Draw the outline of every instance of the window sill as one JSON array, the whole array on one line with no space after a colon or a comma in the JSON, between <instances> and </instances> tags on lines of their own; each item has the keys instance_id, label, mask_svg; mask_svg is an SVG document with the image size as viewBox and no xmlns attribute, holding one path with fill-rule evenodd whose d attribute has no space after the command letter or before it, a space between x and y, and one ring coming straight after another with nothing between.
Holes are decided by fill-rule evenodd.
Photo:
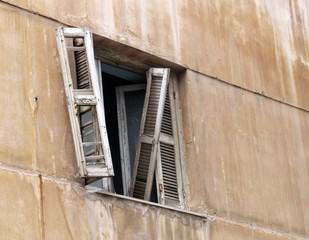
<instances>
[{"instance_id":1,"label":"window sill","mask_svg":"<svg viewBox=\"0 0 309 240\"><path fill-rule=\"evenodd\" d=\"M109 192L105 191L105 190L90 186L85 186L86 191L89 193L94 193L101 194L107 196L116 197L114 198L126 200L131 202L144 204L150 206L177 212L184 214L191 215L195 217L201 218L203 221L207 221L207 219L208 219L206 215L194 212L173 207L152 202L127 196Z\"/></svg>"}]
</instances>

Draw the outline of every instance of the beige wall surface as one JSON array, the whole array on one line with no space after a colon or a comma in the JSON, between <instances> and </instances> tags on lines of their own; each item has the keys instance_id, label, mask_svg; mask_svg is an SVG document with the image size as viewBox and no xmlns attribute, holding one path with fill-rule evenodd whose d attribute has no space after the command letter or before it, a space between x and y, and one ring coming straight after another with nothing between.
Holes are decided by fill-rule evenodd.
<instances>
[{"instance_id":1,"label":"beige wall surface","mask_svg":"<svg viewBox=\"0 0 309 240\"><path fill-rule=\"evenodd\" d=\"M309 183L309 113L264 97L193 72L189 70L181 82L181 87L186 90L181 92L184 117L184 126L189 178L192 210L222 216L244 222L249 221L261 226L268 226L286 232L294 233L305 236L309 236L309 191L308 187Z\"/></svg>"},{"instance_id":2,"label":"beige wall surface","mask_svg":"<svg viewBox=\"0 0 309 240\"><path fill-rule=\"evenodd\" d=\"M157 0L149 1L96 0L90 2L86 0L75 1L49 0L28 0L10 1L9 2L72 26L87 27L97 34L123 43L179 63L189 68L265 95L293 105L308 109L307 93L309 89L309 8L307 0L225 0L203 1L174 0L168 1Z\"/></svg>"},{"instance_id":3,"label":"beige wall surface","mask_svg":"<svg viewBox=\"0 0 309 240\"><path fill-rule=\"evenodd\" d=\"M155 206L150 206L146 203L137 203L133 201L96 193L88 193L78 184L45 175L41 176L34 172L26 171L16 168L0 166L1 192L0 204L1 208L0 223L0 240L17 239L25 239L38 240L42 239L73 240L101 239L112 240L122 239L131 240L142 239L199 240L243 239L250 240L274 239L281 240L304 239L261 229L253 229L249 227L200 217L174 211Z\"/></svg>"},{"instance_id":4,"label":"beige wall surface","mask_svg":"<svg viewBox=\"0 0 309 240\"><path fill-rule=\"evenodd\" d=\"M258 230L254 230L243 228L240 226L229 225L229 224L218 222L214 222L214 223L210 225L210 238L208 239L223 240L237 239L256 240L288 240L293 239L292 237L283 235L279 236L275 234L271 231L267 232L263 232Z\"/></svg>"},{"instance_id":5,"label":"beige wall surface","mask_svg":"<svg viewBox=\"0 0 309 240\"><path fill-rule=\"evenodd\" d=\"M168 239L227 239L306 239L309 235L309 112L301 108L309 109L307 98L309 69L309 5L307 1L231 1L163 1L142 2L138 1L60 1L20 0L16 1L0 1L0 28L3 34L0 40L0 106L3 113L0 119L0 160L1 196L0 239L57 239ZM89 27L94 33L134 47L190 68L180 78L180 90L187 157L188 176L190 181L191 209L208 217L207 221L192 216L102 195L88 194L80 187L73 143L56 46L54 28L66 24L79 27Z\"/></svg>"},{"instance_id":6,"label":"beige wall surface","mask_svg":"<svg viewBox=\"0 0 309 240\"><path fill-rule=\"evenodd\" d=\"M0 29L4 33L0 39L1 50L0 67L0 77L1 85L0 104L3 114L0 120L0 125L5 128L0 133L0 162L5 163L60 176L73 179L77 174L75 155L72 145L73 141L67 112L62 79L58 61L54 29L59 24L4 4L0 4Z\"/></svg>"},{"instance_id":7,"label":"beige wall surface","mask_svg":"<svg viewBox=\"0 0 309 240\"><path fill-rule=\"evenodd\" d=\"M40 176L36 173L15 168L0 166L1 193L0 204L1 209L0 220L0 239L27 239L31 240L50 239L64 240L111 239L195 239L206 239L206 223L199 218L185 214L178 213L157 207L150 207L146 204L136 203L126 200L120 200L116 198L93 193L87 193L83 188L76 184L56 178L47 176Z\"/></svg>"}]
</instances>

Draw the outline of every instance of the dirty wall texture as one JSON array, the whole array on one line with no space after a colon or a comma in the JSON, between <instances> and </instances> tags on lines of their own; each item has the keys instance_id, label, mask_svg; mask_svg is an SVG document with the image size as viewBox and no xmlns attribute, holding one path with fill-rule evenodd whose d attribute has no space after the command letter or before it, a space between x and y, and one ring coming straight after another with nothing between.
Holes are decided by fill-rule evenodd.
<instances>
[{"instance_id":1,"label":"dirty wall texture","mask_svg":"<svg viewBox=\"0 0 309 240\"><path fill-rule=\"evenodd\" d=\"M131 1L58 1L20 0L16 1L0 1L0 28L3 34L0 40L1 55L0 62L0 106L3 112L0 124L4 130L0 131L0 168L1 190L0 239L215 239L306 239L309 235L309 170L309 104L307 100L309 68L309 1L223 1L153 1L149 2ZM63 25L89 28L96 34L139 49L189 68L179 79L187 157L187 164L191 198L191 210L206 215L206 219L103 195L87 193L82 188L79 180L56 46L54 28Z\"/></svg>"},{"instance_id":2,"label":"dirty wall texture","mask_svg":"<svg viewBox=\"0 0 309 240\"><path fill-rule=\"evenodd\" d=\"M2 56L0 60L1 72L0 76L1 86L0 103L4 114L0 119L0 125L6 130L0 131L1 146L0 151L0 158L1 162L25 168L72 179L77 175L76 163L70 124L65 102L63 85L57 57L54 29L59 24L11 7L1 3L0 28L5 34L0 38L1 52Z\"/></svg>"},{"instance_id":3,"label":"dirty wall texture","mask_svg":"<svg viewBox=\"0 0 309 240\"><path fill-rule=\"evenodd\" d=\"M1 209L0 220L0 239L55 239L59 240L78 239L171 239L206 239L207 228L206 223L203 219L192 216L150 206L142 203L134 204L127 200L118 199L114 197L104 196L93 193L86 193L84 189L80 186L67 181L45 176L41 177L37 174L29 171L0 166L0 173L1 184L0 188L1 192L0 205Z\"/></svg>"},{"instance_id":4,"label":"dirty wall texture","mask_svg":"<svg viewBox=\"0 0 309 240\"><path fill-rule=\"evenodd\" d=\"M190 185L191 203L191 210L198 212L204 212L212 215L223 216L243 222L253 222L259 226L267 226L285 232L294 233L305 236L309 236L309 189L305 187L309 184L309 113L247 91L190 71L187 72L180 84L186 84L185 91L181 92L183 102L185 141L188 160L188 173Z\"/></svg>"},{"instance_id":5,"label":"dirty wall texture","mask_svg":"<svg viewBox=\"0 0 309 240\"><path fill-rule=\"evenodd\" d=\"M87 27L97 34L143 50L181 64L203 73L290 104L309 109L309 103L306 98L308 90L309 60L309 4L307 0L224 0L202 1L177 0L165 1L157 0L149 2L114 0L97 0L89 2L88 0L72 1L52 0L20 0L18 1L8 1L24 8L73 26Z\"/></svg>"},{"instance_id":6,"label":"dirty wall texture","mask_svg":"<svg viewBox=\"0 0 309 240\"><path fill-rule=\"evenodd\" d=\"M200 217L148 205L147 203L137 203L111 196L92 193L88 193L78 184L50 176L42 176L33 172L11 167L0 166L1 193L0 204L1 208L0 221L0 239L57 239L61 240L76 239L183 239L215 240L234 239L259 240L265 239L274 240L306 239L279 233L272 230L254 228L216 219L210 221Z\"/></svg>"}]
</instances>

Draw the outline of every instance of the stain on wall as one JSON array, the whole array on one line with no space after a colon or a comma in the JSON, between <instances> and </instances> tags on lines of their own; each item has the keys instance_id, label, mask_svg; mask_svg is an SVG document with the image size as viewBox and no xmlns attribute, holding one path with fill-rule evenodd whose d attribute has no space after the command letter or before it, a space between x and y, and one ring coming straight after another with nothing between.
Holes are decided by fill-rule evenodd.
<instances>
[{"instance_id":1,"label":"stain on wall","mask_svg":"<svg viewBox=\"0 0 309 240\"><path fill-rule=\"evenodd\" d=\"M260 0L172 1L164 2L157 0L147 3L139 1L62 1L21 0L17 1L0 1L0 29L6 34L0 40L2 57L0 61L0 106L3 112L0 123L4 130L0 132L0 176L2 180L1 210L6 218L0 218L1 239L28 237L32 239L113 239L123 238L132 239L226 239L299 239L305 239L309 234L308 184L309 156L309 122L307 94L308 90L309 34L309 3L305 0L285 1L270 1ZM208 215L207 221L190 215L104 195L88 193L80 186L73 144L56 47L54 28L63 25L90 28L94 33L182 65L190 69L179 76L181 103L182 107L192 211ZM11 207L12 202L16 204L15 208Z\"/></svg>"}]
</instances>

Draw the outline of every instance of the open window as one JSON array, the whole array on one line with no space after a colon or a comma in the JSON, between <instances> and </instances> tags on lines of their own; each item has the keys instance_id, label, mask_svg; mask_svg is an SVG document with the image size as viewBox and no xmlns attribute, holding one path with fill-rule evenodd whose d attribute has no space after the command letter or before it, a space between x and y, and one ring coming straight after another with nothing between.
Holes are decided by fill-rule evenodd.
<instances>
[{"instance_id":1,"label":"open window","mask_svg":"<svg viewBox=\"0 0 309 240\"><path fill-rule=\"evenodd\" d=\"M96 79L97 83L91 86L96 86L96 100L101 99L102 103L100 113L96 110L93 114L102 114L107 144L109 148L114 176L110 175L103 176L102 180L91 183L97 186L116 193L160 203L180 208L187 208L188 197L185 156L182 129L182 123L178 95L177 76L167 68L151 68L144 74L107 64L97 59L95 67L97 71ZM71 65L70 72L74 72L77 77L71 76L72 84L78 80L78 59L75 55L71 57L75 63ZM81 127L91 120L93 115L78 119ZM83 137L83 131L80 127L80 137ZM81 138L82 143L88 139ZM88 71L91 66L88 60ZM72 37L74 42L78 37ZM88 176L82 175L86 180Z\"/></svg>"},{"instance_id":2,"label":"open window","mask_svg":"<svg viewBox=\"0 0 309 240\"><path fill-rule=\"evenodd\" d=\"M119 144L120 150L121 168L122 172L123 194L125 195L129 195L129 191L132 180L132 175L134 167L135 154L137 147L140 128L141 118L142 115L146 89L146 83L142 83L138 84L126 85L116 87L117 108L118 120Z\"/></svg>"}]
</instances>

